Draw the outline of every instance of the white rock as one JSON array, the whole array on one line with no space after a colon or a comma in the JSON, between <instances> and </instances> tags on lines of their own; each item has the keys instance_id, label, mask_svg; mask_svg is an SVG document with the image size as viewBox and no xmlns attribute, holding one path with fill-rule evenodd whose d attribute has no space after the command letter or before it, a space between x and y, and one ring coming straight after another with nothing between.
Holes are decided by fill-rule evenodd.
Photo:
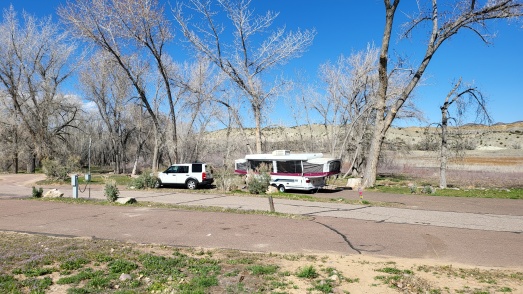
<instances>
[{"instance_id":1,"label":"white rock","mask_svg":"<svg viewBox=\"0 0 523 294\"><path fill-rule=\"evenodd\" d=\"M48 191L43 195L43 197L54 198L58 198L63 197L64 193L57 189L52 189Z\"/></svg>"},{"instance_id":2,"label":"white rock","mask_svg":"<svg viewBox=\"0 0 523 294\"><path fill-rule=\"evenodd\" d=\"M123 273L122 273L119 278L120 281L130 280L132 279L131 275Z\"/></svg>"},{"instance_id":3,"label":"white rock","mask_svg":"<svg viewBox=\"0 0 523 294\"><path fill-rule=\"evenodd\" d=\"M346 187L350 187L353 191L354 190L358 188L362 185L362 178L349 178L347 181Z\"/></svg>"},{"instance_id":4,"label":"white rock","mask_svg":"<svg viewBox=\"0 0 523 294\"><path fill-rule=\"evenodd\" d=\"M277 187L271 186L269 186L266 192L268 194L278 193L278 191Z\"/></svg>"}]
</instances>

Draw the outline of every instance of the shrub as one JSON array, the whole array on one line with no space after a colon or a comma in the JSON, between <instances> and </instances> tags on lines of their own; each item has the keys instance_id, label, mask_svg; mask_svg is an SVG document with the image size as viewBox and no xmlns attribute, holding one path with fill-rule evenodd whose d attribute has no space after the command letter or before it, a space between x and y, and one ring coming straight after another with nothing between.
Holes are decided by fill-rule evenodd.
<instances>
[{"instance_id":1,"label":"shrub","mask_svg":"<svg viewBox=\"0 0 523 294\"><path fill-rule=\"evenodd\" d=\"M32 189L32 197L35 198L41 198L43 195L43 189L41 187L39 188L38 189L33 186Z\"/></svg>"},{"instance_id":2,"label":"shrub","mask_svg":"<svg viewBox=\"0 0 523 294\"><path fill-rule=\"evenodd\" d=\"M232 169L222 166L224 167L216 168L215 171L214 176L216 188L222 191L232 191L236 190L243 185L243 178L233 173Z\"/></svg>"},{"instance_id":3,"label":"shrub","mask_svg":"<svg viewBox=\"0 0 523 294\"><path fill-rule=\"evenodd\" d=\"M70 156L65 163L58 160L52 159L47 158L42 160L42 169L46 176L50 179L66 181L70 178L68 174L74 171L78 171L80 164L80 157L76 156Z\"/></svg>"},{"instance_id":4,"label":"shrub","mask_svg":"<svg viewBox=\"0 0 523 294\"><path fill-rule=\"evenodd\" d=\"M68 179L68 168L60 163L58 160L47 159L43 159L42 162L42 167L43 171L48 178L53 179L60 180L64 180L64 181Z\"/></svg>"},{"instance_id":5,"label":"shrub","mask_svg":"<svg viewBox=\"0 0 523 294\"><path fill-rule=\"evenodd\" d=\"M412 194L416 194L417 192L417 185L415 184L409 184L408 186L410 190L410 191Z\"/></svg>"},{"instance_id":6,"label":"shrub","mask_svg":"<svg viewBox=\"0 0 523 294\"><path fill-rule=\"evenodd\" d=\"M436 192L435 188L429 185L423 187L422 193L427 194L434 194Z\"/></svg>"},{"instance_id":7,"label":"shrub","mask_svg":"<svg viewBox=\"0 0 523 294\"><path fill-rule=\"evenodd\" d=\"M269 166L265 165L266 164L262 164L258 167L257 172L249 171L248 175L246 180L248 189L251 194L263 194L266 192L270 182Z\"/></svg>"},{"instance_id":8,"label":"shrub","mask_svg":"<svg viewBox=\"0 0 523 294\"><path fill-rule=\"evenodd\" d=\"M108 201L113 202L117 200L119 195L119 191L116 184L116 181L112 180L105 184L104 193Z\"/></svg>"},{"instance_id":9,"label":"shrub","mask_svg":"<svg viewBox=\"0 0 523 294\"><path fill-rule=\"evenodd\" d=\"M136 188L134 189L139 189L154 188L156 182L158 178L155 176L153 174L150 170L144 170L140 176L134 179L130 182L129 186Z\"/></svg>"}]
</instances>

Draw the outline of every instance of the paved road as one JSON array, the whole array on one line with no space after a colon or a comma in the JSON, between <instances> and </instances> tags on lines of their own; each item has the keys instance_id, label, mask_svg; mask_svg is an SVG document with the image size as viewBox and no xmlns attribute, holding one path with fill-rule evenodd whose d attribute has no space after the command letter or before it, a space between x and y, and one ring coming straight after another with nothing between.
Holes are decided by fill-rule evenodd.
<instances>
[{"instance_id":1,"label":"paved road","mask_svg":"<svg viewBox=\"0 0 523 294\"><path fill-rule=\"evenodd\" d=\"M361 254L416 258L429 258L447 262L456 262L477 265L514 267L523 268L523 200L475 199L481 204L475 213L474 205L458 205L471 200L440 197L388 195L365 194L366 199L387 197L400 207L370 207L345 204L274 199L277 212L307 215L307 220L288 219L268 216L186 211L178 209L162 209L126 206L120 207L81 205L21 200L29 195L31 180L19 175L1 175L0 183L0 230L113 239L142 243L157 243L181 246L197 246L209 248L231 248L252 251L276 252ZM186 205L213 206L251 210L268 210L267 198L228 196L208 193L198 194L179 189L163 189L158 191L122 191L122 196L136 198L139 202L148 201ZM323 193L317 197L340 198L355 197L348 190L337 193ZM104 198L100 186L91 190L90 198ZM59 188L70 198L72 188L65 186ZM79 196L87 198L87 191Z\"/></svg>"}]
</instances>

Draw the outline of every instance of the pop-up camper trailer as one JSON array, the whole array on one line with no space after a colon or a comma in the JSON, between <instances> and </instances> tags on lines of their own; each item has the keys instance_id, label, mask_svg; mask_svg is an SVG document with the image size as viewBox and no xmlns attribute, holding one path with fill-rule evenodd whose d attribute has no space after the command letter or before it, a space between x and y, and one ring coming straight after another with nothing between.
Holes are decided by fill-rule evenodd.
<instances>
[{"instance_id":1,"label":"pop-up camper trailer","mask_svg":"<svg viewBox=\"0 0 523 294\"><path fill-rule=\"evenodd\" d=\"M341 163L340 159L328 158L324 158L322 153L300 153L292 154L287 150L277 150L269 154L251 154L247 155L242 159L235 160L235 173L245 175L250 170L256 171L261 164L265 164L269 167L271 178L270 184L278 188L281 193L288 189L307 190L314 191L325 186L327 177L340 173Z\"/></svg>"}]
</instances>

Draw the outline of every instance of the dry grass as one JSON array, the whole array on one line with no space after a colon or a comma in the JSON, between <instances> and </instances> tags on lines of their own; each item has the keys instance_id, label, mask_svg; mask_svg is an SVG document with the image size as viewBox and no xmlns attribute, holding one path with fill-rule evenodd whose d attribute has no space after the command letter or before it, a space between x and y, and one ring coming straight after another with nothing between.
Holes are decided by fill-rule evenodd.
<instances>
[{"instance_id":1,"label":"dry grass","mask_svg":"<svg viewBox=\"0 0 523 294\"><path fill-rule=\"evenodd\" d=\"M519 165L523 166L523 156L518 157L512 156L506 157L474 156L459 158L452 158L449 163L453 163L461 165L476 165L497 166L515 166Z\"/></svg>"},{"instance_id":2,"label":"dry grass","mask_svg":"<svg viewBox=\"0 0 523 294\"><path fill-rule=\"evenodd\" d=\"M450 186L468 188L523 188L523 151L511 149L502 149L498 150L477 150L467 151L458 156L450 158L447 168L447 181ZM379 171L381 173L401 175L429 184L436 185L439 183L439 169L438 152L422 151L411 151L406 153L386 153L385 159L380 166Z\"/></svg>"},{"instance_id":3,"label":"dry grass","mask_svg":"<svg viewBox=\"0 0 523 294\"><path fill-rule=\"evenodd\" d=\"M361 255L344 256L329 254L318 255L312 254L278 254L248 253L235 250L192 248L179 248L168 246L131 244L113 241L72 238L53 238L45 236L0 232L0 292L5 293L489 293L508 292L519 293L523 288L523 273L518 269L479 268L462 265L440 263L429 260L391 259ZM129 280L120 279L121 273L129 274Z\"/></svg>"}]
</instances>

